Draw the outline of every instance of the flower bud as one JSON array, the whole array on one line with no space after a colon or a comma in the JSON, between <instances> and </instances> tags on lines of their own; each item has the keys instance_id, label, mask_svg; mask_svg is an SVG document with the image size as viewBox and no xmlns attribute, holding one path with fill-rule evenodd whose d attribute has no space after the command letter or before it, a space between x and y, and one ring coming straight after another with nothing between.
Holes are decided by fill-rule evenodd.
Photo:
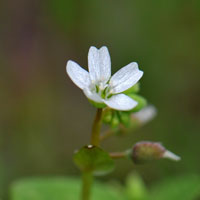
<instances>
[{"instance_id":1,"label":"flower bud","mask_svg":"<svg viewBox=\"0 0 200 200\"><path fill-rule=\"evenodd\" d=\"M131 152L131 157L133 161L137 164L139 163L143 163L147 161L156 160L163 158L167 158L175 161L179 161L180 159L180 157L169 151L158 142L157 142L141 141L143 142L139 142L134 145Z\"/></svg>"}]
</instances>

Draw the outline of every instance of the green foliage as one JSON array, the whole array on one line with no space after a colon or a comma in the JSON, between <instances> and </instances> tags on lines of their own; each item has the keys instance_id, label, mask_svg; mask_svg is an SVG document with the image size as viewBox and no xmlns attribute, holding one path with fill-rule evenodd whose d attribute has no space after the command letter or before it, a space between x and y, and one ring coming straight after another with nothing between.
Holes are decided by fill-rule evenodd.
<instances>
[{"instance_id":1,"label":"green foliage","mask_svg":"<svg viewBox=\"0 0 200 200\"><path fill-rule=\"evenodd\" d=\"M200 176L194 175L190 175L179 177L173 177L166 180L160 182L154 186L148 191L140 176L135 173L129 175L126 181L126 188L119 190L120 187L114 188L109 185L96 182L95 183L92 189L92 196L91 200L156 200L192 200L199 199L200 195ZM74 200L79 200L80 196L81 188L81 180L74 178L68 178L59 177L55 178L35 178L23 179L19 181L14 182L11 187L11 200L67 200L65 199Z\"/></svg>"},{"instance_id":2,"label":"green foliage","mask_svg":"<svg viewBox=\"0 0 200 200\"><path fill-rule=\"evenodd\" d=\"M139 83L135 84L135 85L124 92L123 93L127 95L133 99L138 102L138 104L135 108L128 112L137 112L143 108L147 105L147 100L143 97L135 93L138 93L140 90L140 83Z\"/></svg>"},{"instance_id":3,"label":"green foliage","mask_svg":"<svg viewBox=\"0 0 200 200\"><path fill-rule=\"evenodd\" d=\"M138 93L140 89L140 84L138 83L132 87L124 92L123 93L127 95L139 103L138 104L136 107L129 111L119 111L108 108L104 111L103 121L104 123L109 125L112 129L118 130L120 124L121 125L122 125L126 127L126 128L130 128L131 124L131 113L140 111L142 109L146 106L147 106L147 100L143 97L135 93Z\"/></svg>"},{"instance_id":4,"label":"green foliage","mask_svg":"<svg viewBox=\"0 0 200 200\"><path fill-rule=\"evenodd\" d=\"M92 171L94 175L102 175L106 174L110 172L114 169L114 162L111 158L108 153L101 149L101 148L93 146L85 146L83 147L75 153L74 157L74 161L77 166L83 171Z\"/></svg>"},{"instance_id":5,"label":"green foliage","mask_svg":"<svg viewBox=\"0 0 200 200\"><path fill-rule=\"evenodd\" d=\"M111 127L111 128L115 129L120 123L120 121L118 113L120 111L113 110L109 108L107 108L104 112L103 118L103 122L106 124L110 125Z\"/></svg>"},{"instance_id":6,"label":"green foliage","mask_svg":"<svg viewBox=\"0 0 200 200\"><path fill-rule=\"evenodd\" d=\"M176 177L174 179L174 177L164 181L164 182L158 184L152 188L152 194L150 200L192 200L199 199L200 197L200 176L196 175L186 175L188 176Z\"/></svg>"},{"instance_id":7,"label":"green foliage","mask_svg":"<svg viewBox=\"0 0 200 200\"><path fill-rule=\"evenodd\" d=\"M135 173L133 173L129 175L126 181L126 186L125 190L126 194L127 195L129 200L145 200L147 197L148 192L141 177L137 174Z\"/></svg>"},{"instance_id":8,"label":"green foliage","mask_svg":"<svg viewBox=\"0 0 200 200\"><path fill-rule=\"evenodd\" d=\"M80 198L81 186L81 182L79 179L71 178L29 178L31 179L26 179L18 181L13 184L11 188L11 200L79 200ZM105 184L95 183L92 192L92 196L91 200L125 200L125 199L121 193L108 185Z\"/></svg>"},{"instance_id":9,"label":"green foliage","mask_svg":"<svg viewBox=\"0 0 200 200\"><path fill-rule=\"evenodd\" d=\"M147 190L147 189L141 178L138 174L133 173L129 175L126 182L125 193L127 196L129 200L196 200L200 198L200 176L196 175L188 175L176 177L172 177L160 182L155 185L149 190Z\"/></svg>"},{"instance_id":10,"label":"green foliage","mask_svg":"<svg viewBox=\"0 0 200 200\"><path fill-rule=\"evenodd\" d=\"M146 106L147 106L147 100L143 97L139 95L133 94L129 94L127 95L133 99L138 102L138 105L130 111L128 112L138 112L139 111Z\"/></svg>"},{"instance_id":11,"label":"green foliage","mask_svg":"<svg viewBox=\"0 0 200 200\"><path fill-rule=\"evenodd\" d=\"M104 113L103 120L104 123L109 125L112 129L118 130L119 125L121 124L125 126L126 127L130 127L131 118L130 115L131 113L130 112L120 111L113 110L108 108Z\"/></svg>"},{"instance_id":12,"label":"green foliage","mask_svg":"<svg viewBox=\"0 0 200 200\"><path fill-rule=\"evenodd\" d=\"M127 90L122 93L129 95L127 94L138 93L140 89L140 83L138 83L136 84Z\"/></svg>"}]
</instances>

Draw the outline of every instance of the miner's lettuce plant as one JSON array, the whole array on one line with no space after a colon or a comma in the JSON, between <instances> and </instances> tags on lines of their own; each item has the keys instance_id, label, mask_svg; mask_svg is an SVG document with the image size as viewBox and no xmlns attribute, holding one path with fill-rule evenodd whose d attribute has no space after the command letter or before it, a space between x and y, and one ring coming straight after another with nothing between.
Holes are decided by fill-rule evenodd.
<instances>
[{"instance_id":1,"label":"miner's lettuce plant","mask_svg":"<svg viewBox=\"0 0 200 200\"><path fill-rule=\"evenodd\" d=\"M167 150L159 143L145 141L135 144L133 148L120 152L116 152L108 153L100 147L102 141L112 135L118 132L119 134L123 132L123 126L126 130L139 119L139 123L145 122L155 114L154 110L152 111L151 107L144 108L147 104L145 99L136 93L139 92L138 82L143 75L143 71L139 70L138 65L135 61L122 68L113 75L111 77L111 61L108 49L104 46L99 49L93 46L89 48L88 59L88 71L80 67L78 64L71 60L67 62L66 71L70 78L84 93L89 100L98 109L93 123L90 143L77 151L74 156L74 161L82 172L82 191L81 200L90 200L90 193L94 175L103 175L113 170L114 166L113 159L118 158L131 158L136 163L145 162L149 160L153 160L163 158L169 158L176 161L180 160L180 157ZM107 124L112 128L107 133L100 133L102 124L103 122ZM134 115L137 110L137 113Z\"/></svg>"},{"instance_id":2,"label":"miner's lettuce plant","mask_svg":"<svg viewBox=\"0 0 200 200\"><path fill-rule=\"evenodd\" d=\"M155 117L157 112L155 107L149 104L145 98L138 94L140 90L140 86L139 81L143 75L143 71L140 70L136 62L132 62L121 69L111 76L111 60L107 47L104 46L99 49L95 47L90 47L88 55L88 71L79 66L76 62L70 60L67 63L66 69L67 73L71 79L83 92L90 102L97 110L91 129L91 137L87 144L75 151L73 159L75 164L80 170L82 174L82 179L74 178L61 178L63 177L45 179L37 178L19 181L13 184L11 192L11 196L12 200L59 200L67 199L72 200L103 200L133 200L138 199L142 200L157 199L153 195L156 193L151 194L143 183L141 177L136 174L129 176L125 188L120 186L116 189L107 185L100 184L93 180L95 176L102 176L107 174L114 170L115 164L114 159L128 159L132 160L134 164L140 164L159 159L166 158L176 161L180 161L180 157L169 151L159 142L141 141L128 148L123 151L109 152L101 148L101 143L105 140L112 136L126 135L131 133L145 124ZM192 181L198 183L193 190L192 197L198 195L199 183L196 179L191 178L191 188L194 185ZM173 196L170 187L165 191L168 186L166 183L165 187L159 189L173 200ZM183 198L175 193L175 199L192 200ZM101 128L103 124L107 127L106 131L101 132ZM182 186L180 194L184 194L187 190ZM160 192L160 200L166 199Z\"/></svg>"}]
</instances>

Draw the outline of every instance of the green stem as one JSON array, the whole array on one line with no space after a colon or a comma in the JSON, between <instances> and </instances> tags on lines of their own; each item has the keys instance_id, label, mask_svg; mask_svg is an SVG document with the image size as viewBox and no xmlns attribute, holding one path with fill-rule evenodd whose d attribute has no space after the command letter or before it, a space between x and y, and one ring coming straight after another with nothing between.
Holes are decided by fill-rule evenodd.
<instances>
[{"instance_id":1,"label":"green stem","mask_svg":"<svg viewBox=\"0 0 200 200\"><path fill-rule=\"evenodd\" d=\"M100 140L100 130L102 122L101 117L102 119L102 112L103 112L102 108L98 108L97 111L93 124L92 131L91 140L91 144L95 146L99 146Z\"/></svg>"},{"instance_id":2,"label":"green stem","mask_svg":"<svg viewBox=\"0 0 200 200\"><path fill-rule=\"evenodd\" d=\"M100 140L100 132L102 121L102 113L103 111L100 107L97 111L93 124L92 129L91 140L91 144L95 146L99 146ZM90 198L91 188L93 180L93 178L92 171L88 171L86 172L82 172L82 189L81 200L89 200Z\"/></svg>"},{"instance_id":3,"label":"green stem","mask_svg":"<svg viewBox=\"0 0 200 200\"><path fill-rule=\"evenodd\" d=\"M93 177L91 172L83 172L82 177L82 193L81 200L88 200L90 199L91 187L93 181Z\"/></svg>"},{"instance_id":4,"label":"green stem","mask_svg":"<svg viewBox=\"0 0 200 200\"><path fill-rule=\"evenodd\" d=\"M114 159L115 159L125 158L127 156L126 152L113 152L109 153L110 157Z\"/></svg>"}]
</instances>

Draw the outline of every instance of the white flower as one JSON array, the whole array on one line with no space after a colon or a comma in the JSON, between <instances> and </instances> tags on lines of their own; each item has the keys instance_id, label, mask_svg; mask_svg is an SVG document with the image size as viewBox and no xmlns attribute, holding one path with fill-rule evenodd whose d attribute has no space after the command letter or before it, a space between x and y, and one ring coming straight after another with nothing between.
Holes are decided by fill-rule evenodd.
<instances>
[{"instance_id":1,"label":"white flower","mask_svg":"<svg viewBox=\"0 0 200 200\"><path fill-rule=\"evenodd\" d=\"M89 72L82 68L76 63L70 60L67 63L66 70L69 76L76 85L81 89L82 89L87 98L93 101L98 103L105 104L109 107L118 110L130 110L134 108L138 103L128 96L121 93L123 92L131 87L139 81L143 74L143 72L138 69L138 64L134 62L131 63L121 69L112 76L111 75L111 61L109 53L107 47L104 46L99 49L93 46L89 48L88 59L88 66Z\"/></svg>"}]
</instances>

